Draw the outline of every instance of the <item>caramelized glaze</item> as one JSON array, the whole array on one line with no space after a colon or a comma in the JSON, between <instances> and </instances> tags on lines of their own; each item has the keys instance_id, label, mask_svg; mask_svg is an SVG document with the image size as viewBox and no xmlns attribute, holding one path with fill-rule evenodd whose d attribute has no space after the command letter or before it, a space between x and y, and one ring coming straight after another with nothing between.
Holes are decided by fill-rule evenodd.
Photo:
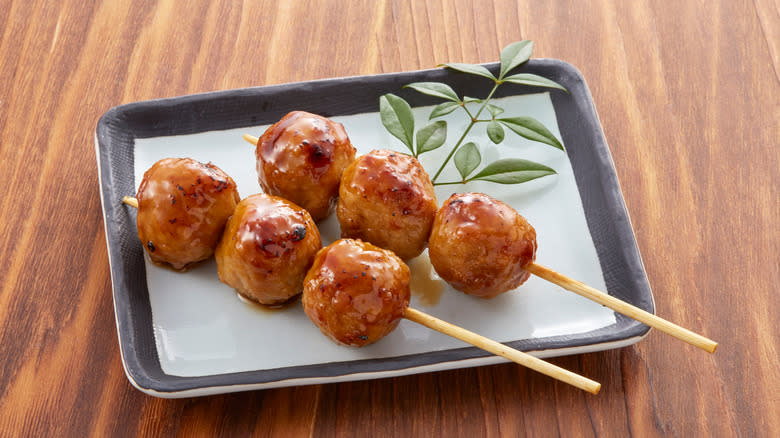
<instances>
[{"instance_id":1,"label":"caramelized glaze","mask_svg":"<svg viewBox=\"0 0 780 438\"><path fill-rule=\"evenodd\" d=\"M257 194L246 198L238 204L225 229L223 237L216 250L216 258L220 280L234 288L243 295L260 303L269 305L282 303L301 292L303 279L316 253L321 247L320 235L309 213L300 207L282 198L264 194Z\"/></svg>"},{"instance_id":2,"label":"caramelized glaze","mask_svg":"<svg viewBox=\"0 0 780 438\"><path fill-rule=\"evenodd\" d=\"M239 201L239 197L235 182L218 167L210 163L204 164L189 158L167 158L157 162L145 172L137 194L138 206L137 223L139 238L152 260L157 263L165 263L178 270L186 269L188 265L208 258L213 254L225 224Z\"/></svg>"},{"instance_id":3,"label":"caramelized glaze","mask_svg":"<svg viewBox=\"0 0 780 438\"><path fill-rule=\"evenodd\" d=\"M530 275L523 267L534 260L537 246L535 230L525 219L507 204L480 193L453 194L436 214L429 242L429 254L431 262L439 276L455 288L468 294L484 298L490 298L521 285Z\"/></svg>"},{"instance_id":4,"label":"caramelized glaze","mask_svg":"<svg viewBox=\"0 0 780 438\"><path fill-rule=\"evenodd\" d=\"M433 186L426 172L417 160L411 156L388 150L375 150L358 158L344 171L340 189L337 213L342 232L342 237L358 238L393 251L402 259L407 260L417 256L425 249L437 207L437 203Z\"/></svg>"},{"instance_id":5,"label":"caramelized glaze","mask_svg":"<svg viewBox=\"0 0 780 438\"><path fill-rule=\"evenodd\" d=\"M413 259L408 263L411 274L410 284L412 294L418 299L420 304L427 307L435 306L439 303L444 289L445 282L434 277L435 273L428 257L421 256Z\"/></svg>"},{"instance_id":6,"label":"caramelized glaze","mask_svg":"<svg viewBox=\"0 0 780 438\"><path fill-rule=\"evenodd\" d=\"M321 116L301 111L294 111L283 117L280 121L268 128L259 140L256 149L258 180L265 192L288 199L309 211L316 222L328 216L337 197L340 179L344 169L355 158L355 151L342 125Z\"/></svg>"},{"instance_id":7,"label":"caramelized glaze","mask_svg":"<svg viewBox=\"0 0 780 438\"><path fill-rule=\"evenodd\" d=\"M306 314L326 335L339 344L360 347L377 341L392 331L401 319L410 299L410 271L403 261L391 252L362 241L342 238L320 251L306 277L302 302Z\"/></svg>"}]
</instances>

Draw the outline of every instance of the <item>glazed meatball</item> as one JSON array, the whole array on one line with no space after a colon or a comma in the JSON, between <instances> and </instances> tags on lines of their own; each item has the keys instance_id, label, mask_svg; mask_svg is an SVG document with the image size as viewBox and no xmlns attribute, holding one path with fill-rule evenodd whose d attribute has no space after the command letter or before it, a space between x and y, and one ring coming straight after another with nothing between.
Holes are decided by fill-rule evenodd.
<instances>
[{"instance_id":1,"label":"glazed meatball","mask_svg":"<svg viewBox=\"0 0 780 438\"><path fill-rule=\"evenodd\" d=\"M342 125L321 116L301 111L294 111L283 117L280 121L268 128L259 140L256 149L258 181L265 192L285 198L306 209L317 222L329 216L338 195L339 182L343 171L355 158L355 151Z\"/></svg>"},{"instance_id":2,"label":"glazed meatball","mask_svg":"<svg viewBox=\"0 0 780 438\"><path fill-rule=\"evenodd\" d=\"M262 304L271 305L283 303L301 292L304 278L317 252L322 247L320 235L313 220L306 210L282 198L265 194L256 194L242 200L229 220L215 254L220 280L235 289L244 296Z\"/></svg>"},{"instance_id":3,"label":"glazed meatball","mask_svg":"<svg viewBox=\"0 0 780 438\"><path fill-rule=\"evenodd\" d=\"M415 158L401 153L387 150L375 150L370 153L360 157L345 170L342 178L337 209L337 213L343 237L358 238L393 251L404 260L416 257L425 249L437 208L437 203L433 186L426 172Z\"/></svg>"},{"instance_id":4,"label":"glazed meatball","mask_svg":"<svg viewBox=\"0 0 780 438\"><path fill-rule=\"evenodd\" d=\"M174 269L181 270L193 263L209 258L213 253L227 221L239 201L235 181L214 164L204 164L189 158L167 158L157 162L145 172L136 196L138 202L137 225L139 238L153 262L171 265Z\"/></svg>"},{"instance_id":5,"label":"glazed meatball","mask_svg":"<svg viewBox=\"0 0 780 438\"><path fill-rule=\"evenodd\" d=\"M410 296L410 270L401 259L391 252L359 240L341 239L321 250L317 255L313 265L306 276L302 301L305 313L323 333L337 343L348 346L361 347L377 341L395 329L409 304Z\"/></svg>"},{"instance_id":6,"label":"glazed meatball","mask_svg":"<svg viewBox=\"0 0 780 438\"><path fill-rule=\"evenodd\" d=\"M439 276L455 288L468 294L484 298L490 298L515 288L528 279L529 273L523 268L534 261L537 246L535 229L509 205L480 193L453 194L437 212L429 242L429 254L431 262Z\"/></svg>"}]
</instances>

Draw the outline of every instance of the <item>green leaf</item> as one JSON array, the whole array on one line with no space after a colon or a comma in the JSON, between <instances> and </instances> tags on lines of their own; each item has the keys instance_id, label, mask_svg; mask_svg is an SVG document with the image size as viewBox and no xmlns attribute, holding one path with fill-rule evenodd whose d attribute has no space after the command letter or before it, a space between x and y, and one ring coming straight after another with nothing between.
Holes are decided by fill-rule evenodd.
<instances>
[{"instance_id":1,"label":"green leaf","mask_svg":"<svg viewBox=\"0 0 780 438\"><path fill-rule=\"evenodd\" d=\"M500 66L501 64L499 79L503 79L506 74L513 69L521 64L525 63L531 56L533 48L533 42L529 40L524 40L507 45L501 52L500 57Z\"/></svg>"},{"instance_id":2,"label":"green leaf","mask_svg":"<svg viewBox=\"0 0 780 438\"><path fill-rule=\"evenodd\" d=\"M410 105L403 99L395 95L389 93L380 97L380 112L381 120L386 129L394 136L403 142L410 150L414 155L413 144L414 120Z\"/></svg>"},{"instance_id":3,"label":"green leaf","mask_svg":"<svg viewBox=\"0 0 780 438\"><path fill-rule=\"evenodd\" d=\"M463 102L466 103L482 103L483 101L482 99L474 98L472 97L464 96Z\"/></svg>"},{"instance_id":4,"label":"green leaf","mask_svg":"<svg viewBox=\"0 0 780 438\"><path fill-rule=\"evenodd\" d=\"M562 90L568 93L568 90L564 87L556 82L538 75L525 73L520 73L504 78L503 81L515 84L554 88Z\"/></svg>"},{"instance_id":5,"label":"green leaf","mask_svg":"<svg viewBox=\"0 0 780 438\"><path fill-rule=\"evenodd\" d=\"M464 181L467 176L473 172L479 165L481 161L481 155L477 147L473 142L469 142L459 148L454 157L454 163Z\"/></svg>"},{"instance_id":6,"label":"green leaf","mask_svg":"<svg viewBox=\"0 0 780 438\"><path fill-rule=\"evenodd\" d=\"M421 93L432 96L441 98L455 102L460 102L459 98L453 89L447 84L436 82L419 82L406 85L404 88L411 88Z\"/></svg>"},{"instance_id":7,"label":"green leaf","mask_svg":"<svg viewBox=\"0 0 780 438\"><path fill-rule=\"evenodd\" d=\"M436 121L424 127L417 132L417 153L418 155L438 148L443 145L446 140L447 134L447 123L444 121Z\"/></svg>"},{"instance_id":8,"label":"green leaf","mask_svg":"<svg viewBox=\"0 0 780 438\"><path fill-rule=\"evenodd\" d=\"M493 143L498 144L502 142L504 138L505 134L503 127L499 123L495 121L491 121L487 127L487 132L488 136Z\"/></svg>"},{"instance_id":9,"label":"green leaf","mask_svg":"<svg viewBox=\"0 0 780 438\"><path fill-rule=\"evenodd\" d=\"M497 117L499 115L504 112L504 109L494 105L488 103L487 108L489 112L490 112L493 117Z\"/></svg>"},{"instance_id":10,"label":"green leaf","mask_svg":"<svg viewBox=\"0 0 780 438\"><path fill-rule=\"evenodd\" d=\"M434 107L429 117L429 120L449 114L457 109L461 104L454 102L444 102Z\"/></svg>"},{"instance_id":11,"label":"green leaf","mask_svg":"<svg viewBox=\"0 0 780 438\"><path fill-rule=\"evenodd\" d=\"M484 77L491 79L495 81L496 79L494 75L486 68L480 65L460 63L447 63L439 65L461 72Z\"/></svg>"},{"instance_id":12,"label":"green leaf","mask_svg":"<svg viewBox=\"0 0 780 438\"><path fill-rule=\"evenodd\" d=\"M550 145L561 150L564 150L563 146L559 141L542 123L535 119L530 117L515 117L509 118L496 119L502 124L524 138Z\"/></svg>"},{"instance_id":13,"label":"green leaf","mask_svg":"<svg viewBox=\"0 0 780 438\"><path fill-rule=\"evenodd\" d=\"M493 182L503 184L518 184L549 175L556 174L555 170L542 164L527 160L521 159L503 159L491 163L469 180L480 180Z\"/></svg>"}]
</instances>

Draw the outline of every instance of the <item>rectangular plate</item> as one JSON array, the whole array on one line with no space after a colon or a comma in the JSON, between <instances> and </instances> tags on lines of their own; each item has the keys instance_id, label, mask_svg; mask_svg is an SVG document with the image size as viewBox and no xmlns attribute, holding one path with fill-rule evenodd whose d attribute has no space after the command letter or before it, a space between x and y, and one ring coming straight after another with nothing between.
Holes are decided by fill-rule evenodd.
<instances>
[{"instance_id":1,"label":"rectangular plate","mask_svg":"<svg viewBox=\"0 0 780 438\"><path fill-rule=\"evenodd\" d=\"M335 79L224 91L123 105L107 111L97 125L97 155L117 325L124 368L132 384L148 394L163 397L184 397L282 386L368 379L496 363L505 361L404 320L394 333L368 348L354 349L334 345L309 323L299 306L276 312L260 312L236 299L230 288L218 282L213 260L183 274L150 265L137 238L134 211L121 203L122 196L134 194L144 170L156 160L168 156L186 156L217 164L237 181L242 197L258 192L252 147L242 142L241 132L257 135L291 110L305 110L341 121L360 154L379 147L402 148L382 127L377 113L379 95L389 92L404 96L415 109L416 124L423 127L434 99L401 88L408 82L443 81L465 96L485 96L490 90L490 81L442 69ZM522 157L544 163L558 170L559 174L514 187L483 183L437 187L439 203L455 191L483 191L514 206L536 227L539 244L537 261L651 312L655 307L608 149L586 83L577 69L559 60L531 60L518 70L541 75L563 84L571 94L515 85L501 86L497 98L508 116L530 115L542 121L566 145L566 153L509 133L501 146L491 146L478 126L470 139L480 143L484 158ZM412 306L541 357L601 350L633 344L646 334L649 327L537 279L532 279L517 290L488 301L465 296L447 287L436 300L421 290L413 291ZM338 237L338 224L333 216L320 225L325 245ZM421 157L430 172L446 152L443 148ZM452 137L462 132L456 113L447 117ZM415 272L426 269L426 254L410 262ZM442 180L456 179L452 172ZM496 72L497 64L485 65Z\"/></svg>"}]
</instances>

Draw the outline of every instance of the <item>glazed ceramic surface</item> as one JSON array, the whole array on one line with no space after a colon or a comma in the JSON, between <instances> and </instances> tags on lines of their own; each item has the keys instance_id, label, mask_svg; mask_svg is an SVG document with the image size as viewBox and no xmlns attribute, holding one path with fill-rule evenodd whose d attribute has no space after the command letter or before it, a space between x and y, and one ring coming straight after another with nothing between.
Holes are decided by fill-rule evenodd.
<instances>
[{"instance_id":1,"label":"glazed ceramic surface","mask_svg":"<svg viewBox=\"0 0 780 438\"><path fill-rule=\"evenodd\" d=\"M253 147L241 139L244 132L257 136L288 111L300 109L322 114L342 123L359 154L378 148L406 149L381 126L377 97L385 92L401 93L399 83L439 79L470 96L480 96L481 89L470 90L462 75L436 70L390 75L337 79L214 93L126 105L107 112L98 127L98 155L120 343L127 375L137 387L157 396L178 397L285 385L361 379L477 365L502 361L465 344L408 321L378 343L359 349L338 346L326 338L306 317L298 301L275 311L243 301L218 279L213 259L183 273L153 265L144 254L135 233L135 212L120 202L122 196L135 193L144 171L162 157L188 157L216 164L235 179L242 197L259 192ZM436 187L439 204L455 192L482 191L513 206L537 229L537 262L652 311L652 299L609 155L585 83L573 67L555 60L531 61L526 68L562 82L572 94L525 87L512 88L494 102L504 108L506 116L531 116L543 122L563 143L567 152L508 133L503 143L495 146L487 138L484 125L477 125L465 140L478 143L484 163L503 158L525 158L550 166L559 173L516 186L481 182ZM648 328L534 276L517 289L490 300L469 297L444 284L430 267L426 252L409 263L414 274L412 307L542 357L617 347L637 342ZM413 103L417 127L425 126L433 103L413 94L403 94ZM449 124L449 147L465 128L466 117L457 111L444 118ZM319 224L324 245L340 237L336 214ZM450 149L446 146L420 157L425 168L433 174ZM460 179L452 163L438 180L447 181ZM366 95L336 94L363 85ZM316 106L301 97L320 98Z\"/></svg>"}]
</instances>

